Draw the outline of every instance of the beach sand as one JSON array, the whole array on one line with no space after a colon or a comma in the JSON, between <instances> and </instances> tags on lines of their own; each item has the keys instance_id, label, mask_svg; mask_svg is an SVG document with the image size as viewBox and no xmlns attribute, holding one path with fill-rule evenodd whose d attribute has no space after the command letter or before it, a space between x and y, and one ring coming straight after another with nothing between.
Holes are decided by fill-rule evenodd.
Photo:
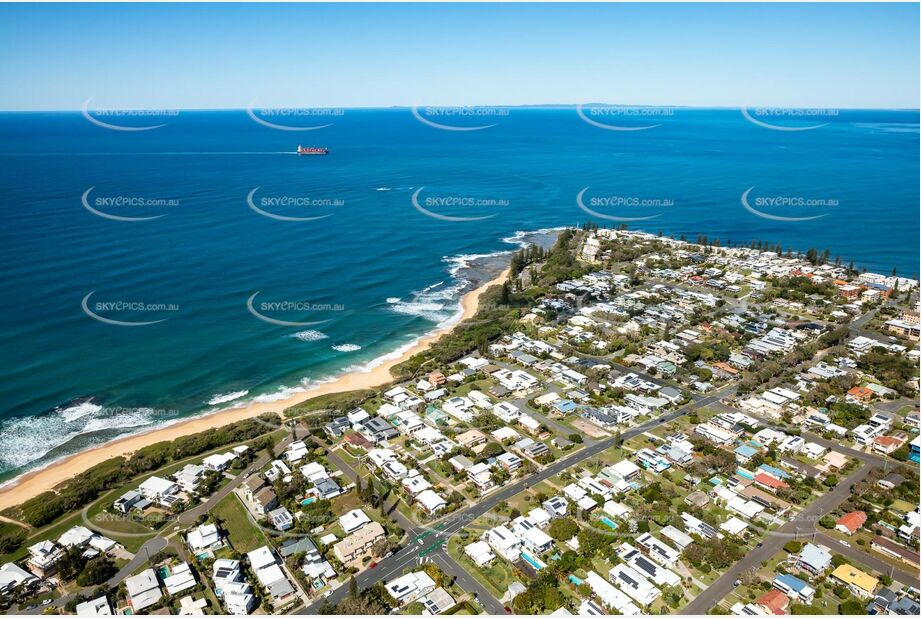
<instances>
[{"instance_id":1,"label":"beach sand","mask_svg":"<svg viewBox=\"0 0 921 618\"><path fill-rule=\"evenodd\" d=\"M244 407L230 408L194 418L165 427L125 437L73 455L21 476L0 489L0 509L9 508L52 488L97 464L114 457L128 455L145 446L200 432L266 413L282 413L286 408L325 394L377 387L394 381L390 369L431 346L434 342L453 329L453 325L435 331L421 339L399 357L387 361L367 371L357 371L345 374L335 380L305 391L296 393L285 399L267 403L252 403ZM501 283L509 276L507 268L501 275L464 295L461 300L462 312L461 321L471 318L476 313L481 295L490 287Z\"/></svg>"}]
</instances>

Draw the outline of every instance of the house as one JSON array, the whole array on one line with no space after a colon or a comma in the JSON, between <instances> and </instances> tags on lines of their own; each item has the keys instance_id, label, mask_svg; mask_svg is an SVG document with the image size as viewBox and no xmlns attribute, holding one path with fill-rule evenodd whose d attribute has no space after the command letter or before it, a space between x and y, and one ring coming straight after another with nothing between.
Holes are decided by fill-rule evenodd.
<instances>
[{"instance_id":1,"label":"house","mask_svg":"<svg viewBox=\"0 0 921 618\"><path fill-rule=\"evenodd\" d=\"M790 601L789 597L779 590L775 588L768 591L756 599L755 604L764 609L767 614L780 615L786 614Z\"/></svg>"},{"instance_id":2,"label":"house","mask_svg":"<svg viewBox=\"0 0 921 618\"><path fill-rule=\"evenodd\" d=\"M492 410L493 414L506 423L510 423L518 419L521 414L520 410L514 404L503 401L494 405Z\"/></svg>"},{"instance_id":3,"label":"house","mask_svg":"<svg viewBox=\"0 0 921 618\"><path fill-rule=\"evenodd\" d=\"M584 583L588 585L591 589L593 594L598 598L605 607L624 615L639 615L641 612L640 608L633 604L629 597L594 571L589 571L584 579Z\"/></svg>"},{"instance_id":4,"label":"house","mask_svg":"<svg viewBox=\"0 0 921 618\"><path fill-rule=\"evenodd\" d=\"M830 577L848 588L855 595L862 598L872 598L874 592L879 583L878 579L864 572L849 564L842 564L831 573Z\"/></svg>"},{"instance_id":5,"label":"house","mask_svg":"<svg viewBox=\"0 0 921 618\"><path fill-rule=\"evenodd\" d=\"M494 484L489 466L482 462L473 465L467 469L467 477L473 482L476 487L482 491L485 491L491 488Z\"/></svg>"},{"instance_id":6,"label":"house","mask_svg":"<svg viewBox=\"0 0 921 618\"><path fill-rule=\"evenodd\" d=\"M754 478L754 483L770 492L774 493L779 489L790 487L786 482L762 472L758 472Z\"/></svg>"},{"instance_id":7,"label":"house","mask_svg":"<svg viewBox=\"0 0 921 618\"><path fill-rule=\"evenodd\" d=\"M386 538L386 532L379 522L370 522L338 542L333 547L333 551L336 558L345 565L358 562L368 553L373 545L378 541Z\"/></svg>"},{"instance_id":8,"label":"house","mask_svg":"<svg viewBox=\"0 0 921 618\"><path fill-rule=\"evenodd\" d=\"M875 438L872 443L872 447L874 452L884 455L888 455L902 447L906 440L902 437L893 435L894 436L879 436Z\"/></svg>"},{"instance_id":9,"label":"house","mask_svg":"<svg viewBox=\"0 0 921 618\"><path fill-rule=\"evenodd\" d=\"M213 565L212 579L216 596L221 599L228 614L237 615L246 615L252 612L259 603L249 583L244 581L240 561L228 559L217 559Z\"/></svg>"},{"instance_id":10,"label":"house","mask_svg":"<svg viewBox=\"0 0 921 618\"><path fill-rule=\"evenodd\" d=\"M306 457L308 453L308 449L304 441L298 440L288 445L283 455L286 460L292 464L300 461Z\"/></svg>"},{"instance_id":11,"label":"house","mask_svg":"<svg viewBox=\"0 0 921 618\"><path fill-rule=\"evenodd\" d=\"M813 575L818 576L824 573L827 568L831 565L832 557L831 553L823 547L810 543L806 543L802 548L796 560L795 565L798 568L804 569Z\"/></svg>"},{"instance_id":12,"label":"house","mask_svg":"<svg viewBox=\"0 0 921 618\"><path fill-rule=\"evenodd\" d=\"M53 574L57 568L57 564L63 555L63 549L51 541L45 540L32 545L28 549L30 556L26 565L32 573L40 577L47 577Z\"/></svg>"},{"instance_id":13,"label":"house","mask_svg":"<svg viewBox=\"0 0 921 618\"><path fill-rule=\"evenodd\" d=\"M267 486L263 486L253 497L251 505L254 512L261 516L265 516L268 512L277 506L277 497L273 489Z\"/></svg>"},{"instance_id":14,"label":"house","mask_svg":"<svg viewBox=\"0 0 921 618\"><path fill-rule=\"evenodd\" d=\"M345 492L335 481L330 478L323 478L316 481L313 488L310 491L316 495L320 499L330 499L338 496Z\"/></svg>"},{"instance_id":15,"label":"house","mask_svg":"<svg viewBox=\"0 0 921 618\"><path fill-rule=\"evenodd\" d=\"M107 615L113 615L111 607L106 596L104 595L95 599L83 602L78 604L75 609L76 615L94 616Z\"/></svg>"},{"instance_id":16,"label":"house","mask_svg":"<svg viewBox=\"0 0 921 618\"><path fill-rule=\"evenodd\" d=\"M487 437L483 432L476 429L471 429L461 434L455 436L455 440L464 447L474 449L478 446L487 443Z\"/></svg>"},{"instance_id":17,"label":"house","mask_svg":"<svg viewBox=\"0 0 921 618\"><path fill-rule=\"evenodd\" d=\"M113 508L118 511L126 514L135 508L142 509L151 503L135 490L130 490L115 500L113 504Z\"/></svg>"},{"instance_id":18,"label":"house","mask_svg":"<svg viewBox=\"0 0 921 618\"><path fill-rule=\"evenodd\" d=\"M847 391L847 398L859 403L869 403L874 397L874 392L865 386L856 386Z\"/></svg>"},{"instance_id":19,"label":"house","mask_svg":"<svg viewBox=\"0 0 921 618\"><path fill-rule=\"evenodd\" d=\"M415 497L416 501L424 511L430 515L436 514L444 509L447 505L447 503L441 496L431 489L424 490Z\"/></svg>"},{"instance_id":20,"label":"house","mask_svg":"<svg viewBox=\"0 0 921 618\"><path fill-rule=\"evenodd\" d=\"M184 562L170 568L170 575L163 579L163 583L169 595L173 596L179 593L194 587L196 584L196 580L189 564Z\"/></svg>"},{"instance_id":21,"label":"house","mask_svg":"<svg viewBox=\"0 0 921 618\"><path fill-rule=\"evenodd\" d=\"M661 529L660 534L665 538L672 542L681 552L695 541L692 537L673 526L669 525Z\"/></svg>"},{"instance_id":22,"label":"house","mask_svg":"<svg viewBox=\"0 0 921 618\"><path fill-rule=\"evenodd\" d=\"M443 588L439 587L417 600L423 605L423 614L436 615L442 614L456 605L455 599Z\"/></svg>"},{"instance_id":23,"label":"house","mask_svg":"<svg viewBox=\"0 0 921 618\"><path fill-rule=\"evenodd\" d=\"M644 551L652 560L667 568L673 567L677 562L680 556L680 552L661 541L657 539L647 532L636 538L636 542L640 549Z\"/></svg>"},{"instance_id":24,"label":"house","mask_svg":"<svg viewBox=\"0 0 921 618\"><path fill-rule=\"evenodd\" d=\"M502 468L511 473L520 468L523 462L522 462L521 458L514 454L506 452L499 455L496 459L497 462Z\"/></svg>"},{"instance_id":25,"label":"house","mask_svg":"<svg viewBox=\"0 0 921 618\"><path fill-rule=\"evenodd\" d=\"M17 588L23 590L27 590L39 583L39 579L32 574L12 562L8 562L0 566L0 596L5 596L10 594Z\"/></svg>"},{"instance_id":26,"label":"house","mask_svg":"<svg viewBox=\"0 0 921 618\"><path fill-rule=\"evenodd\" d=\"M779 590L788 596L802 603L810 604L815 594L815 590L804 581L790 574L782 574L775 577L772 583L773 587Z\"/></svg>"},{"instance_id":27,"label":"house","mask_svg":"<svg viewBox=\"0 0 921 618\"><path fill-rule=\"evenodd\" d=\"M377 443L381 443L399 436L399 431L391 425L384 419L379 416L375 416L366 420L358 429L359 433L372 442Z\"/></svg>"},{"instance_id":28,"label":"house","mask_svg":"<svg viewBox=\"0 0 921 618\"><path fill-rule=\"evenodd\" d=\"M293 515L283 506L272 510L267 513L267 518L270 524L276 529L280 531L284 531L290 529L293 525Z\"/></svg>"},{"instance_id":29,"label":"house","mask_svg":"<svg viewBox=\"0 0 921 618\"><path fill-rule=\"evenodd\" d=\"M222 472L226 470L237 456L231 451L220 454L214 454L204 458L202 464L204 468L211 471Z\"/></svg>"},{"instance_id":30,"label":"house","mask_svg":"<svg viewBox=\"0 0 921 618\"><path fill-rule=\"evenodd\" d=\"M177 483L156 476L152 476L147 479L139 486L138 490L144 498L152 502L157 503L165 507L170 508L173 504L179 500L178 494L180 489Z\"/></svg>"},{"instance_id":31,"label":"house","mask_svg":"<svg viewBox=\"0 0 921 618\"><path fill-rule=\"evenodd\" d=\"M482 568L488 566L495 559L495 555L489 545L489 544L481 540L465 546L464 549L465 554L473 561L476 566Z\"/></svg>"},{"instance_id":32,"label":"house","mask_svg":"<svg viewBox=\"0 0 921 618\"><path fill-rule=\"evenodd\" d=\"M402 606L412 602L436 589L435 581L424 571L412 572L397 578L385 584L385 589L390 596Z\"/></svg>"},{"instance_id":33,"label":"house","mask_svg":"<svg viewBox=\"0 0 921 618\"><path fill-rule=\"evenodd\" d=\"M723 530L729 534L735 536L741 536L746 530L749 525L734 516L732 516L720 525L720 529Z\"/></svg>"},{"instance_id":34,"label":"house","mask_svg":"<svg viewBox=\"0 0 921 618\"><path fill-rule=\"evenodd\" d=\"M876 551L911 565L913 565L916 569L919 565L919 555L918 553L891 540L881 536L875 536L871 542L871 548Z\"/></svg>"},{"instance_id":35,"label":"house","mask_svg":"<svg viewBox=\"0 0 921 618\"><path fill-rule=\"evenodd\" d=\"M138 574L124 579L128 598L128 602L134 614L145 614L143 610L157 603L163 596L158 583L157 577L153 569L147 569Z\"/></svg>"},{"instance_id":36,"label":"house","mask_svg":"<svg viewBox=\"0 0 921 618\"><path fill-rule=\"evenodd\" d=\"M617 551L617 555L627 564L644 577L658 586L673 586L680 585L682 579L674 572L658 565L653 562L638 549L628 543L623 543Z\"/></svg>"},{"instance_id":37,"label":"house","mask_svg":"<svg viewBox=\"0 0 921 618\"><path fill-rule=\"evenodd\" d=\"M867 519L866 513L862 511L856 511L845 514L836 521L836 530L848 535L853 535L857 530L863 526Z\"/></svg>"},{"instance_id":38,"label":"house","mask_svg":"<svg viewBox=\"0 0 921 618\"><path fill-rule=\"evenodd\" d=\"M568 501L561 496L557 495L545 500L542 505L544 508L553 519L566 516L568 509Z\"/></svg>"},{"instance_id":39,"label":"house","mask_svg":"<svg viewBox=\"0 0 921 618\"><path fill-rule=\"evenodd\" d=\"M219 530L215 524L204 524L189 531L186 538L188 546L194 554L200 554L223 546L223 542L221 538Z\"/></svg>"},{"instance_id":40,"label":"house","mask_svg":"<svg viewBox=\"0 0 921 618\"><path fill-rule=\"evenodd\" d=\"M661 594L658 588L653 585L644 577L634 569L622 563L615 566L609 573L609 580L613 583L620 589L642 606L648 606L658 598Z\"/></svg>"},{"instance_id":41,"label":"house","mask_svg":"<svg viewBox=\"0 0 921 618\"><path fill-rule=\"evenodd\" d=\"M482 539L492 548L494 552L510 562L515 562L519 559L522 545L522 540L504 526L501 525L494 528L487 530Z\"/></svg>"},{"instance_id":42,"label":"house","mask_svg":"<svg viewBox=\"0 0 921 618\"><path fill-rule=\"evenodd\" d=\"M233 581L225 584L222 590L223 594L222 600L228 614L233 615L248 615L259 605L259 601L255 596L251 585L245 581Z\"/></svg>"},{"instance_id":43,"label":"house","mask_svg":"<svg viewBox=\"0 0 921 618\"><path fill-rule=\"evenodd\" d=\"M372 521L364 512L362 509L353 509L339 517L339 522L343 530L346 534L350 534Z\"/></svg>"},{"instance_id":44,"label":"house","mask_svg":"<svg viewBox=\"0 0 921 618\"><path fill-rule=\"evenodd\" d=\"M266 486L265 480L260 475L254 474L246 479L243 483L241 488L241 492L248 502L255 502L255 495Z\"/></svg>"},{"instance_id":45,"label":"house","mask_svg":"<svg viewBox=\"0 0 921 618\"><path fill-rule=\"evenodd\" d=\"M529 415L521 414L518 419L518 423L524 430L532 435L535 435L539 433L541 429L541 423Z\"/></svg>"},{"instance_id":46,"label":"house","mask_svg":"<svg viewBox=\"0 0 921 618\"><path fill-rule=\"evenodd\" d=\"M267 545L252 551L247 554L251 569L262 587L266 592L272 605L276 609L296 600L296 590L290 582L279 564L275 555Z\"/></svg>"},{"instance_id":47,"label":"house","mask_svg":"<svg viewBox=\"0 0 921 618\"><path fill-rule=\"evenodd\" d=\"M629 482L639 478L641 472L640 467L628 460L623 460L609 466L609 469L615 474L625 481Z\"/></svg>"}]
</instances>

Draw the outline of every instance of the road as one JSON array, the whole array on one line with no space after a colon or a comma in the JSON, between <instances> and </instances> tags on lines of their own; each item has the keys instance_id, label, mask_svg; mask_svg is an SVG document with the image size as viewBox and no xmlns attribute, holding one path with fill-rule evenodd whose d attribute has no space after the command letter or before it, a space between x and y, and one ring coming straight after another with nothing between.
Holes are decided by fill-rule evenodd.
<instances>
[{"instance_id":1,"label":"road","mask_svg":"<svg viewBox=\"0 0 921 618\"><path fill-rule=\"evenodd\" d=\"M502 605L490 592L444 551L438 550L432 552L432 561L436 564L447 574L456 578L461 588L469 593L474 594L487 613L494 614L502 614L504 610ZM409 541L428 531L425 527L416 525L412 522L399 511L394 509L391 516L404 531ZM341 470L353 481L358 477L358 472L333 451L328 451L327 457L330 462ZM327 600L331 603L337 603L344 598L347 591L348 586L340 586ZM428 536L431 540L427 543L414 547L414 550L424 549L432 545L439 538L434 534ZM310 607L306 608L306 613L314 613L323 600L319 600Z\"/></svg>"},{"instance_id":2,"label":"road","mask_svg":"<svg viewBox=\"0 0 921 618\"><path fill-rule=\"evenodd\" d=\"M447 515L432 523L427 529L433 532L429 538L436 538L446 544L449 538L469 524L519 493L569 468L592 458L617 445L617 437L611 437L587 445L570 455L546 466L527 477L505 486L488 494L475 504ZM431 549L432 543L423 542L410 544L388 558L380 561L375 569L369 569L357 575L355 579L359 590L364 590L383 580L387 581L402 574L403 569L417 562L421 552ZM644 424L625 431L621 434L621 439L626 440L695 410L699 409L735 392L735 386L728 386L708 396L700 397L680 408L665 414ZM340 586L325 600L332 604L338 603L348 594L347 586ZM303 611L307 614L317 614L323 600L317 600ZM502 614L505 610L500 606L496 608L485 607L489 614ZM432 552L433 560L442 560L443 550ZM490 602L480 594L482 603ZM470 576L467 581L475 582Z\"/></svg>"}]
</instances>

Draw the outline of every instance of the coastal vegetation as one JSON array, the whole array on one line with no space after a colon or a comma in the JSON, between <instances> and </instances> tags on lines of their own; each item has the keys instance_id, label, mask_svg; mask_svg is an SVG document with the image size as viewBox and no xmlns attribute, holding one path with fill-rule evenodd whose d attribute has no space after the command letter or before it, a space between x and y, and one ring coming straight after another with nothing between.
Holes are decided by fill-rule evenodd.
<instances>
[{"instance_id":1,"label":"coastal vegetation","mask_svg":"<svg viewBox=\"0 0 921 618\"><path fill-rule=\"evenodd\" d=\"M105 491L118 486L134 476L157 469L172 462L224 446L254 439L276 430L282 421L276 414L269 414L172 440L156 443L140 449L129 457L116 457L98 464L66 481L53 490L44 492L5 513L36 527L45 525L67 513L84 507Z\"/></svg>"}]
</instances>

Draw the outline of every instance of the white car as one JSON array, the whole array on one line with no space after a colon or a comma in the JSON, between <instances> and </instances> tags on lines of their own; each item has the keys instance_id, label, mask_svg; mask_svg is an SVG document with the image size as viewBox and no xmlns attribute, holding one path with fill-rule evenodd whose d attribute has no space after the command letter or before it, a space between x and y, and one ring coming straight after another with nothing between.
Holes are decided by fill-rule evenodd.
<instances>
[{"instance_id":1,"label":"white car","mask_svg":"<svg viewBox=\"0 0 921 618\"><path fill-rule=\"evenodd\" d=\"M839 540L839 543L844 546L846 547L850 547L850 543L844 540Z\"/></svg>"}]
</instances>

